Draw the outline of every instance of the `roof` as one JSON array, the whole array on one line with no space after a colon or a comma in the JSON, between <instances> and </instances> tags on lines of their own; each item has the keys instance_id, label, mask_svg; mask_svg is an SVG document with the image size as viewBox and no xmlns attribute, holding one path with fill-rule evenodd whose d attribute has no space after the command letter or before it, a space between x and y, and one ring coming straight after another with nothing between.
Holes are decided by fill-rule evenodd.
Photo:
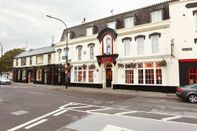
<instances>
[{"instance_id":1,"label":"roof","mask_svg":"<svg viewBox=\"0 0 197 131\"><path fill-rule=\"evenodd\" d=\"M54 52L55 52L55 48L51 46L46 46L48 47L44 47L35 49L31 49L27 51L25 51L14 57L14 58L18 58L30 56L36 55L49 53Z\"/></svg>"}]
</instances>

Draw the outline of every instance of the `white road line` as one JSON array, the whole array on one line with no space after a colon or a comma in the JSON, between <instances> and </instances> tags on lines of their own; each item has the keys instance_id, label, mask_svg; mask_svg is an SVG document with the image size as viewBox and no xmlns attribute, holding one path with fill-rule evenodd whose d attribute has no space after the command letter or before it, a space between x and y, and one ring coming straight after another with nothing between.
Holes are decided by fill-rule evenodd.
<instances>
[{"instance_id":1,"label":"white road line","mask_svg":"<svg viewBox=\"0 0 197 131\"><path fill-rule=\"evenodd\" d=\"M58 116L68 111L69 110L64 110L55 114L52 115L54 116Z\"/></svg>"},{"instance_id":2,"label":"white road line","mask_svg":"<svg viewBox=\"0 0 197 131\"><path fill-rule=\"evenodd\" d=\"M72 107L68 107L68 109L73 109L84 108L88 108L93 106L91 105L85 105L87 106L82 106Z\"/></svg>"},{"instance_id":3,"label":"white road line","mask_svg":"<svg viewBox=\"0 0 197 131\"><path fill-rule=\"evenodd\" d=\"M72 105L74 104L71 102L70 103L60 106L59 109L65 109L67 106Z\"/></svg>"},{"instance_id":4,"label":"white road line","mask_svg":"<svg viewBox=\"0 0 197 131\"><path fill-rule=\"evenodd\" d=\"M41 124L47 121L49 119L44 119L42 120L41 120L33 124L26 127L25 128L25 129L29 129L36 126Z\"/></svg>"},{"instance_id":5,"label":"white road line","mask_svg":"<svg viewBox=\"0 0 197 131\"><path fill-rule=\"evenodd\" d=\"M110 110L112 108L105 108L103 109L99 109L89 110L86 112L94 112L99 111Z\"/></svg>"},{"instance_id":6,"label":"white road line","mask_svg":"<svg viewBox=\"0 0 197 131\"><path fill-rule=\"evenodd\" d=\"M176 116L172 117L162 118L163 121L167 121L175 119L181 118L181 116Z\"/></svg>"},{"instance_id":7,"label":"white road line","mask_svg":"<svg viewBox=\"0 0 197 131\"><path fill-rule=\"evenodd\" d=\"M58 112L64 110L60 108L61 109L58 109L49 113L46 114L42 116L36 118L27 122L17 126L13 128L6 130L9 131L15 131L26 126L39 120L54 114Z\"/></svg>"},{"instance_id":8,"label":"white road line","mask_svg":"<svg viewBox=\"0 0 197 131\"><path fill-rule=\"evenodd\" d=\"M129 111L127 112L122 112L114 114L116 115L122 115L126 114L135 113L139 111Z\"/></svg>"}]
</instances>

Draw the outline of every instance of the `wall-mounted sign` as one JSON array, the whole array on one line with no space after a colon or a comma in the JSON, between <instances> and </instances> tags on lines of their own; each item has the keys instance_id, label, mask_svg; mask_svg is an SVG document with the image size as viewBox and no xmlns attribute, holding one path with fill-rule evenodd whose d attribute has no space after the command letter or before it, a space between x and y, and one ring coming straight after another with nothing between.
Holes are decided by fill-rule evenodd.
<instances>
[{"instance_id":1,"label":"wall-mounted sign","mask_svg":"<svg viewBox=\"0 0 197 131\"><path fill-rule=\"evenodd\" d=\"M192 51L192 48L182 48L182 51Z\"/></svg>"},{"instance_id":2,"label":"wall-mounted sign","mask_svg":"<svg viewBox=\"0 0 197 131\"><path fill-rule=\"evenodd\" d=\"M110 55L105 55L95 56L97 57L97 61L99 65L100 66L103 62L104 64L109 63L113 63L115 66L116 62L116 58L118 57L118 54L114 54Z\"/></svg>"}]
</instances>

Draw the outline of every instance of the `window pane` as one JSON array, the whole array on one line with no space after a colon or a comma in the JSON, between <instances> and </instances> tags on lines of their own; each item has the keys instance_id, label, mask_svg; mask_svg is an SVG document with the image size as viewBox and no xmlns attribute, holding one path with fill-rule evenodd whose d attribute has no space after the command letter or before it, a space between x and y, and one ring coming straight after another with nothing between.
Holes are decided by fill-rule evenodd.
<instances>
[{"instance_id":1,"label":"window pane","mask_svg":"<svg viewBox=\"0 0 197 131\"><path fill-rule=\"evenodd\" d=\"M124 45L124 54L125 56L129 56L130 54L130 42L132 41L128 40L125 40L123 41Z\"/></svg>"},{"instance_id":2,"label":"window pane","mask_svg":"<svg viewBox=\"0 0 197 131\"><path fill-rule=\"evenodd\" d=\"M155 53L159 53L159 36L157 34L156 36L152 36L151 38L152 44L152 53L154 54Z\"/></svg>"},{"instance_id":3,"label":"window pane","mask_svg":"<svg viewBox=\"0 0 197 131\"><path fill-rule=\"evenodd\" d=\"M87 30L86 34L87 32L87 36L89 36L93 34L93 29L94 28L91 27L87 28L86 32Z\"/></svg>"},{"instance_id":4,"label":"window pane","mask_svg":"<svg viewBox=\"0 0 197 131\"><path fill-rule=\"evenodd\" d=\"M161 10L159 11L155 11L151 13L151 22L158 22L162 20L162 11Z\"/></svg>"},{"instance_id":5,"label":"window pane","mask_svg":"<svg viewBox=\"0 0 197 131\"><path fill-rule=\"evenodd\" d=\"M115 22L111 22L107 24L107 27L112 29L116 29L116 22L114 21Z\"/></svg>"},{"instance_id":6,"label":"window pane","mask_svg":"<svg viewBox=\"0 0 197 131\"><path fill-rule=\"evenodd\" d=\"M138 38L137 41L137 54L139 55L143 55L144 53L144 38Z\"/></svg>"},{"instance_id":7,"label":"window pane","mask_svg":"<svg viewBox=\"0 0 197 131\"><path fill-rule=\"evenodd\" d=\"M139 84L143 84L143 80L144 82L143 77L143 69L139 69L141 70L138 70L138 82Z\"/></svg>"},{"instance_id":8,"label":"window pane","mask_svg":"<svg viewBox=\"0 0 197 131\"><path fill-rule=\"evenodd\" d=\"M145 72L145 83L148 84L154 84L154 70L152 69L146 69Z\"/></svg>"},{"instance_id":9,"label":"window pane","mask_svg":"<svg viewBox=\"0 0 197 131\"><path fill-rule=\"evenodd\" d=\"M160 69L156 69L156 84L162 84L162 70Z\"/></svg>"},{"instance_id":10,"label":"window pane","mask_svg":"<svg viewBox=\"0 0 197 131\"><path fill-rule=\"evenodd\" d=\"M125 28L133 27L134 25L134 18L132 17L128 17L130 18L125 18L124 21Z\"/></svg>"},{"instance_id":11,"label":"window pane","mask_svg":"<svg viewBox=\"0 0 197 131\"><path fill-rule=\"evenodd\" d=\"M133 70L125 70L125 83L134 83L134 81Z\"/></svg>"}]
</instances>

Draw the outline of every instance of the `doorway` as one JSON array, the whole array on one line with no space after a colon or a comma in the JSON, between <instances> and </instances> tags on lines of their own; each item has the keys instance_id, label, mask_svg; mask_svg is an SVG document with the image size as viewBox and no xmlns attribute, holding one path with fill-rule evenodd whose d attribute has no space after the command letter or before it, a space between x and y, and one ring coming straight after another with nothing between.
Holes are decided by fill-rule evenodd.
<instances>
[{"instance_id":1,"label":"doorway","mask_svg":"<svg viewBox=\"0 0 197 131\"><path fill-rule=\"evenodd\" d=\"M106 86L107 88L111 88L112 80L112 65L111 64L107 64L106 67Z\"/></svg>"}]
</instances>

